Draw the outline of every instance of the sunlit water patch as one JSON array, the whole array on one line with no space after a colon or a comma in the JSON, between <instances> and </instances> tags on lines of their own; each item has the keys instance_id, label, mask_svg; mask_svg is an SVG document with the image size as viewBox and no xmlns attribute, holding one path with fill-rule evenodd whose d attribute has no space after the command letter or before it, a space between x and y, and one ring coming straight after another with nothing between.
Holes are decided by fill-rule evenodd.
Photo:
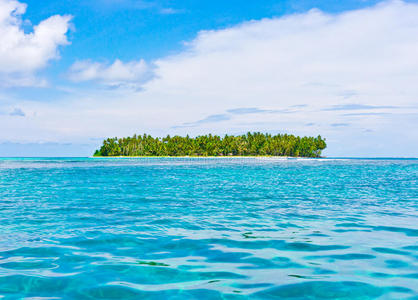
<instances>
[{"instance_id":1,"label":"sunlit water patch","mask_svg":"<svg viewBox=\"0 0 418 300\"><path fill-rule=\"evenodd\" d=\"M305 160L265 158L125 158L121 159L0 159L0 296L9 299L29 298L90 299L378 299L416 299L418 295L418 160L389 160L333 159Z\"/></svg>"}]
</instances>

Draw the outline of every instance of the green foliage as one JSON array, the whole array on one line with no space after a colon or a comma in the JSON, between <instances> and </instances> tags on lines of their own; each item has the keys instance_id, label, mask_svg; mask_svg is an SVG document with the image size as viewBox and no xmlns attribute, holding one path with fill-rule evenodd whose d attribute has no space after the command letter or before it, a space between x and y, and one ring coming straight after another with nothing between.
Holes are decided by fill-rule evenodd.
<instances>
[{"instance_id":1,"label":"green foliage","mask_svg":"<svg viewBox=\"0 0 418 300\"><path fill-rule=\"evenodd\" d=\"M177 136L160 138L155 138L147 134L124 138L109 138L104 141L100 149L95 151L94 156L258 156L262 155L269 156L320 157L322 150L326 148L326 141L320 136L316 137L301 137L285 134L272 135L257 132L253 133L248 132L246 135L236 136L225 135L223 138L216 135L205 135L192 138L187 135L186 137Z\"/></svg>"}]
</instances>

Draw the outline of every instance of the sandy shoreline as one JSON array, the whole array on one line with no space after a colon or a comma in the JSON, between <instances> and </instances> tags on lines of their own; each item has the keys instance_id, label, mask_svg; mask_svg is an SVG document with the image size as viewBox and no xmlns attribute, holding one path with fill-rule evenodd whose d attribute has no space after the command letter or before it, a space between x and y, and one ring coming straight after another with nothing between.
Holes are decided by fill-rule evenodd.
<instances>
[{"instance_id":1,"label":"sandy shoreline","mask_svg":"<svg viewBox=\"0 0 418 300\"><path fill-rule=\"evenodd\" d=\"M267 158L280 159L306 159L325 158L323 157L303 157L281 156L92 156L89 158L212 158L229 159L250 158L264 158L269 159Z\"/></svg>"}]
</instances>

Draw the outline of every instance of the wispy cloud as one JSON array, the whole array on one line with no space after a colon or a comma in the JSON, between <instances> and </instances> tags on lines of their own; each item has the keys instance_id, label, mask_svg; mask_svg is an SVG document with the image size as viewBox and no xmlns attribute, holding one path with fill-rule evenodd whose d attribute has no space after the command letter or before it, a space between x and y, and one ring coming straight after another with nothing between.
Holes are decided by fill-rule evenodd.
<instances>
[{"instance_id":1,"label":"wispy cloud","mask_svg":"<svg viewBox=\"0 0 418 300\"><path fill-rule=\"evenodd\" d=\"M130 0L90 0L86 2L86 4L97 9L110 9L114 10L129 9L140 10L151 9L155 7L156 7L157 3L154 1L131 0Z\"/></svg>"},{"instance_id":2,"label":"wispy cloud","mask_svg":"<svg viewBox=\"0 0 418 300\"><path fill-rule=\"evenodd\" d=\"M182 9L178 9L170 7L164 7L161 2L154 0L145 1L141 0L89 0L84 3L96 10L150 10L154 11L163 15L170 15L177 14L186 12Z\"/></svg>"},{"instance_id":3,"label":"wispy cloud","mask_svg":"<svg viewBox=\"0 0 418 300\"><path fill-rule=\"evenodd\" d=\"M162 14L167 15L180 14L185 12L186 11L182 9L178 9L167 7L169 8L162 8L158 11Z\"/></svg>"},{"instance_id":4,"label":"wispy cloud","mask_svg":"<svg viewBox=\"0 0 418 300\"><path fill-rule=\"evenodd\" d=\"M378 109L394 109L398 108L397 106L393 106L383 105L380 106L376 105L356 104L344 104L342 105L334 105L330 107L322 109L324 111L333 111L352 110L359 110Z\"/></svg>"},{"instance_id":5,"label":"wispy cloud","mask_svg":"<svg viewBox=\"0 0 418 300\"><path fill-rule=\"evenodd\" d=\"M294 105L290 107L292 109L262 109L255 107L245 108L241 108L229 109L225 112L236 115L257 114L283 114L294 113L298 111L294 109L297 108L301 108L307 106L305 105Z\"/></svg>"},{"instance_id":6,"label":"wispy cloud","mask_svg":"<svg viewBox=\"0 0 418 300\"><path fill-rule=\"evenodd\" d=\"M275 110L263 109L255 107L249 107L247 108L243 108L227 109L224 113L211 115L203 119L193 122L185 123L179 126L174 126L171 128L194 127L203 124L212 123L216 123L233 119L234 116L248 115L261 114L285 113L295 112L290 110L285 109L281 110Z\"/></svg>"},{"instance_id":7,"label":"wispy cloud","mask_svg":"<svg viewBox=\"0 0 418 300\"><path fill-rule=\"evenodd\" d=\"M227 110L228 113L240 115L247 114L254 114L267 113L271 113L275 112L274 110L270 110L262 109L256 107L252 107L250 108L239 108L231 109Z\"/></svg>"},{"instance_id":8,"label":"wispy cloud","mask_svg":"<svg viewBox=\"0 0 418 300\"><path fill-rule=\"evenodd\" d=\"M171 127L174 128L193 127L203 124L214 123L216 123L226 121L231 119L231 116L227 114L213 114L215 115L210 115L202 119L192 122L183 123L182 125L176 126Z\"/></svg>"},{"instance_id":9,"label":"wispy cloud","mask_svg":"<svg viewBox=\"0 0 418 300\"><path fill-rule=\"evenodd\" d=\"M377 116L390 115L393 113L379 112L365 112L361 113L351 113L343 114L343 116Z\"/></svg>"},{"instance_id":10,"label":"wispy cloud","mask_svg":"<svg viewBox=\"0 0 418 300\"><path fill-rule=\"evenodd\" d=\"M10 116L15 116L24 117L25 115L26 114L22 111L23 110L19 108L15 108L12 112L9 113Z\"/></svg>"},{"instance_id":11,"label":"wispy cloud","mask_svg":"<svg viewBox=\"0 0 418 300\"><path fill-rule=\"evenodd\" d=\"M192 123L193 124L202 124L218 122L229 120L232 118L228 115L224 114L217 114L215 115L211 115L205 118Z\"/></svg>"},{"instance_id":12,"label":"wispy cloud","mask_svg":"<svg viewBox=\"0 0 418 300\"><path fill-rule=\"evenodd\" d=\"M357 91L353 90L345 90L340 92L339 91L338 95L345 99L351 98L360 94Z\"/></svg>"},{"instance_id":13,"label":"wispy cloud","mask_svg":"<svg viewBox=\"0 0 418 300\"><path fill-rule=\"evenodd\" d=\"M333 123L331 124L330 125L330 126L335 127L343 127L351 125L348 123Z\"/></svg>"}]
</instances>

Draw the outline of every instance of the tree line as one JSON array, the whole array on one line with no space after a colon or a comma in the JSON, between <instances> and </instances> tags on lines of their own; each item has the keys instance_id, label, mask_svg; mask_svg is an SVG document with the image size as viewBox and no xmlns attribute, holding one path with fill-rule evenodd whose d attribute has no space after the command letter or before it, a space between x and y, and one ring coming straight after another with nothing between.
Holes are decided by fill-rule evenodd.
<instances>
[{"instance_id":1,"label":"tree line","mask_svg":"<svg viewBox=\"0 0 418 300\"><path fill-rule=\"evenodd\" d=\"M320 157L322 150L326 148L326 141L319 135L316 137L302 137L286 134L280 134L274 135L257 132L248 134L235 136L231 135L220 136L211 134L194 137L184 136L172 136L168 135L162 138L154 137L146 134L123 138L109 138L103 141L101 148L94 153L94 156L282 156L305 157Z\"/></svg>"}]
</instances>

